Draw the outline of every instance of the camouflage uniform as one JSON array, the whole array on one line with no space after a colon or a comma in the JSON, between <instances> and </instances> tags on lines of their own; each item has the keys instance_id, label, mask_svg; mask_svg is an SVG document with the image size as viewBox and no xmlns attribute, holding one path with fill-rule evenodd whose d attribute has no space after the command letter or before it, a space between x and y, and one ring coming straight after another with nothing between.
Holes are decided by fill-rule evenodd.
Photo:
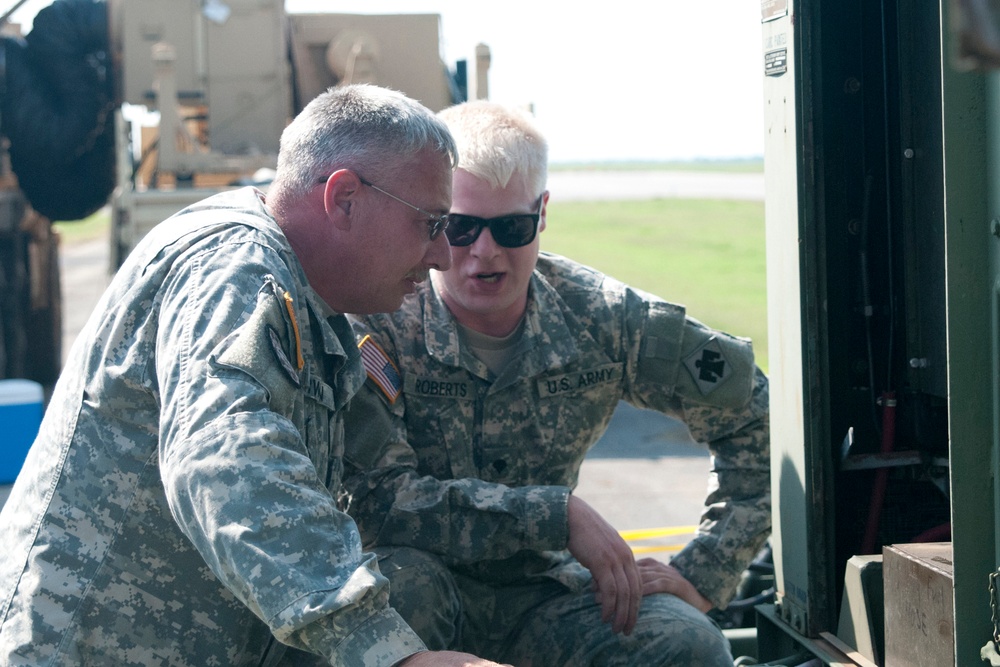
<instances>
[{"instance_id":1,"label":"camouflage uniform","mask_svg":"<svg viewBox=\"0 0 1000 667\"><path fill-rule=\"evenodd\" d=\"M710 490L697 536L671 561L704 596L721 608L731 599L742 572L770 533L770 517L767 379L754 365L749 341L711 330L685 316L684 310L564 258L542 252L531 283L522 337L508 366L496 377L468 350L446 306L428 282L395 313L361 318L354 325L360 337L369 333L396 365L385 368L378 383L370 381L355 400L345 426L350 437L345 454L345 502L358 523L365 545L380 554L380 567L393 584L392 603L432 647L440 640L494 659L526 665L531 654L553 656L553 646L564 645L565 655L533 664L587 664L612 642L616 655L623 655L622 643L600 621L589 587L589 574L567 553L567 501L587 452L605 430L620 399L682 419L696 440L708 443L713 456ZM669 636L664 624L677 610L673 595L646 596L637 635L656 613L646 638ZM438 592L424 592L421 607L439 607L441 615L461 617L458 628L423 628L407 609L419 581ZM725 646L710 661L674 656L691 664L733 664ZM606 628L605 647L582 648L595 626ZM696 628L684 651L713 633L722 642L716 626ZM685 603L689 624L707 624L704 616ZM563 610L554 611L559 595L574 596ZM436 571L433 560L445 564L451 577ZM662 664L638 658L621 664ZM583 620L572 606L591 614ZM391 403L395 385L402 391Z\"/></svg>"},{"instance_id":2,"label":"camouflage uniform","mask_svg":"<svg viewBox=\"0 0 1000 667\"><path fill-rule=\"evenodd\" d=\"M73 348L35 442L0 518L4 555L0 568L0 663L7 665L262 665L279 660L285 643L322 655L333 665L390 665L424 647L387 602L387 587L372 555L363 553L353 522L338 510L328 488L337 488L342 471L342 409L365 379L347 319L330 311L308 285L304 271L255 190L245 189L207 199L157 227L123 265Z\"/></svg>"}]
</instances>

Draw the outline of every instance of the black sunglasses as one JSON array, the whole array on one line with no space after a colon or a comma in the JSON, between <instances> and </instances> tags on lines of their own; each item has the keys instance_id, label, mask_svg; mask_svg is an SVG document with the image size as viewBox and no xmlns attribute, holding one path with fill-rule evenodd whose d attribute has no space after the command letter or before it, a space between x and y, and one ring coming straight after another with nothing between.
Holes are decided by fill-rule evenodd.
<instances>
[{"instance_id":1,"label":"black sunglasses","mask_svg":"<svg viewBox=\"0 0 1000 667\"><path fill-rule=\"evenodd\" d=\"M540 213L544 194L539 197L537 213L515 213L488 219L470 215L451 213L447 215L448 221L445 233L451 246L460 247L469 246L475 242L484 228L488 228L493 239L500 247L511 248L522 247L532 242L537 234L540 218Z\"/></svg>"}]
</instances>

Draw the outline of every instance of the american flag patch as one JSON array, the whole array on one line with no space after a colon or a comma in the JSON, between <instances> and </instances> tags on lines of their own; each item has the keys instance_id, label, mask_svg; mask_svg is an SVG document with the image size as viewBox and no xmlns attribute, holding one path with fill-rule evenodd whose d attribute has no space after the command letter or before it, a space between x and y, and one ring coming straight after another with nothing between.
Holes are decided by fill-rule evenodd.
<instances>
[{"instance_id":1,"label":"american flag patch","mask_svg":"<svg viewBox=\"0 0 1000 667\"><path fill-rule=\"evenodd\" d=\"M368 377L379 387L389 400L390 404L394 402L399 395L401 390L402 381L397 369L391 360L381 347L369 335L365 335L358 345Z\"/></svg>"}]
</instances>

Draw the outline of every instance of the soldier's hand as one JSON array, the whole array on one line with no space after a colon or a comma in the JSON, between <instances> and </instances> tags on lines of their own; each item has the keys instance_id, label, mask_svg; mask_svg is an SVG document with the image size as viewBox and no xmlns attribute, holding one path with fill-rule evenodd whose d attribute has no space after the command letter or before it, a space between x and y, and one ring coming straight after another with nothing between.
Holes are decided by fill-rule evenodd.
<instances>
[{"instance_id":1,"label":"soldier's hand","mask_svg":"<svg viewBox=\"0 0 1000 667\"><path fill-rule=\"evenodd\" d=\"M409 657L401 662L397 663L396 667L512 667L509 665L503 665L465 653L446 651L426 651Z\"/></svg>"},{"instance_id":2,"label":"soldier's hand","mask_svg":"<svg viewBox=\"0 0 1000 667\"><path fill-rule=\"evenodd\" d=\"M708 599L701 595L693 585L673 566L651 558L643 558L637 562L643 585L643 595L654 593L668 593L676 596L703 612L708 611L714 606Z\"/></svg>"},{"instance_id":3,"label":"soldier's hand","mask_svg":"<svg viewBox=\"0 0 1000 667\"><path fill-rule=\"evenodd\" d=\"M642 582L632 551L616 530L585 502L574 495L570 495L568 506L569 540L568 548L573 556L590 571L594 581L595 597L602 609L602 621L609 623L615 633L630 634L635 625L642 596Z\"/></svg>"}]
</instances>

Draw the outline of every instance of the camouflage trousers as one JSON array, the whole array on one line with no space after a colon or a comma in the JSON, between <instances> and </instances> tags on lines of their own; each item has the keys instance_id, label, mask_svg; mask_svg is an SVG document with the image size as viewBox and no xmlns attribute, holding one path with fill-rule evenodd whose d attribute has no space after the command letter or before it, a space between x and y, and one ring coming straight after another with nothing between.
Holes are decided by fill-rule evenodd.
<instances>
[{"instance_id":1,"label":"camouflage trousers","mask_svg":"<svg viewBox=\"0 0 1000 667\"><path fill-rule=\"evenodd\" d=\"M376 548L380 571L390 580L390 602L432 650L459 650L518 667L647 667L686 666L733 667L729 645L718 626L705 615L673 595L657 594L644 597L634 631L628 636L614 634L600 618L600 610L589 587L575 591L552 579L533 580L519 585L494 587L450 571L435 555L409 548Z\"/></svg>"}]
</instances>

